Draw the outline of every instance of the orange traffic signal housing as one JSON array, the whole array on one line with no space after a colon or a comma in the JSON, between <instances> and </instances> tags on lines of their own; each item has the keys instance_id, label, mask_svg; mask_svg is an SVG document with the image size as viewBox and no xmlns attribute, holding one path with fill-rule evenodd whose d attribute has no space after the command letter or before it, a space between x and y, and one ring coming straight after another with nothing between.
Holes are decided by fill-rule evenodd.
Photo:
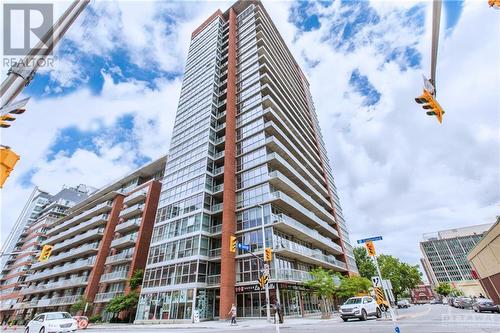
<instances>
[{"instance_id":1,"label":"orange traffic signal housing","mask_svg":"<svg viewBox=\"0 0 500 333\"><path fill-rule=\"evenodd\" d=\"M272 249L270 248L265 248L265 254L264 261L268 261L266 262L272 261Z\"/></svg>"},{"instance_id":2,"label":"orange traffic signal housing","mask_svg":"<svg viewBox=\"0 0 500 333\"><path fill-rule=\"evenodd\" d=\"M20 157L14 152L8 148L6 147L0 147L0 189L4 184Z\"/></svg>"},{"instance_id":3,"label":"orange traffic signal housing","mask_svg":"<svg viewBox=\"0 0 500 333\"><path fill-rule=\"evenodd\" d=\"M415 100L418 104L422 104L422 108L426 110L431 110L426 112L426 114L430 116L434 116L438 119L439 123L442 123L442 119L445 112L434 97L428 90L424 89L422 95L418 96L420 97L415 98Z\"/></svg>"},{"instance_id":4,"label":"orange traffic signal housing","mask_svg":"<svg viewBox=\"0 0 500 333\"><path fill-rule=\"evenodd\" d=\"M366 247L369 255L371 256L375 256L376 254L374 245L372 241L367 241L365 244Z\"/></svg>"},{"instance_id":5,"label":"orange traffic signal housing","mask_svg":"<svg viewBox=\"0 0 500 333\"><path fill-rule=\"evenodd\" d=\"M230 236L230 252L236 253L234 252L236 252L237 242L237 238L234 236Z\"/></svg>"},{"instance_id":6,"label":"orange traffic signal housing","mask_svg":"<svg viewBox=\"0 0 500 333\"><path fill-rule=\"evenodd\" d=\"M42 248L39 258L40 263L41 262L44 262L48 260L51 255L53 248L53 246L51 245L44 245Z\"/></svg>"}]
</instances>

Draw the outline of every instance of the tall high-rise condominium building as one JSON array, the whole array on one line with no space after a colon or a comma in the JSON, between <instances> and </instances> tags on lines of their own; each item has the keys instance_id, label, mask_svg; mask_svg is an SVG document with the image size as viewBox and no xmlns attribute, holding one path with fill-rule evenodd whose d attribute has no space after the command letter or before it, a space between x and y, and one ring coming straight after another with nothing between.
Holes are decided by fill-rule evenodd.
<instances>
[{"instance_id":1,"label":"tall high-rise condominium building","mask_svg":"<svg viewBox=\"0 0 500 333\"><path fill-rule=\"evenodd\" d=\"M421 262L429 282L435 287L440 283L450 283L457 288L461 289L467 296L479 296L480 293L484 293L478 281L474 279L471 265L467 259L467 255L480 241L492 224L484 224L474 226L440 231L423 235L424 240L420 244L422 255Z\"/></svg>"},{"instance_id":2,"label":"tall high-rise condominium building","mask_svg":"<svg viewBox=\"0 0 500 333\"><path fill-rule=\"evenodd\" d=\"M262 257L263 245L262 222L265 226L265 246L273 249L273 258L270 264L270 301L280 300L286 314L299 316L318 311L318 302L303 284L311 278L310 269L320 267L347 274L357 272L352 249L307 81L265 9L259 1L238 1L224 13L218 10L192 33L191 40L155 225L136 318L136 322L159 320L191 320L195 314L202 320L227 317L232 303L237 304L238 316L251 317L265 316L265 294L256 283L263 267L260 261L246 251L230 252L230 236L235 235L240 243L249 245L251 252Z\"/></svg>"},{"instance_id":3,"label":"tall high-rise condominium building","mask_svg":"<svg viewBox=\"0 0 500 333\"><path fill-rule=\"evenodd\" d=\"M35 188L29 198L9 236L2 253L11 255L3 255L6 259L0 278L0 318L2 322L6 319L14 319L15 314L19 311L20 307L19 299L23 297L22 291L30 274L30 269L37 259L37 255L40 251L41 245L45 240L48 227L52 222L63 216L70 207L87 198L89 190L86 186L80 185L76 187L65 187L54 195L48 193Z\"/></svg>"}]
</instances>

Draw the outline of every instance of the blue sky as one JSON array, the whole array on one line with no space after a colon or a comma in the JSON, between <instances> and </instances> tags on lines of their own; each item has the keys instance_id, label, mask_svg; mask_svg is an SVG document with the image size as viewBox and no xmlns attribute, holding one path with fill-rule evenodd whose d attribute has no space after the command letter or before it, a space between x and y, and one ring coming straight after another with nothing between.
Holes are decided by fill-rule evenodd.
<instances>
[{"instance_id":1,"label":"blue sky","mask_svg":"<svg viewBox=\"0 0 500 333\"><path fill-rule=\"evenodd\" d=\"M491 111L498 107L496 95L487 90L476 90L479 85L498 86L498 76L491 72L490 65L478 60L472 70L470 62L477 58L488 59L499 47L499 42L484 32L496 22L495 13L486 6L458 1L444 1L438 69L440 86L440 101L447 111L444 125L440 127L412 101L421 91L421 75L429 71L430 44L429 35L430 2L346 1L298 2L264 1L265 5L287 44L308 77L352 239L366 235L367 225L385 235L389 241L382 248L388 252L397 253L411 262L418 263L418 241L422 232L485 221L493 214L492 202L498 201L498 192L490 188L497 180L497 166L488 152L495 151L498 119ZM225 10L230 2L93 2L70 30L57 51L59 61L54 69L39 72L24 94L32 96L30 108L2 138L22 153L22 159L3 192L9 194L4 200L12 209L2 211L3 227L2 238L21 208L22 200L34 185L54 192L64 184L76 185L82 182L98 187L150 160L167 153L191 33L201 22L218 8ZM473 90L481 106L474 118L470 117L470 101L462 98Z\"/></svg>"}]
</instances>

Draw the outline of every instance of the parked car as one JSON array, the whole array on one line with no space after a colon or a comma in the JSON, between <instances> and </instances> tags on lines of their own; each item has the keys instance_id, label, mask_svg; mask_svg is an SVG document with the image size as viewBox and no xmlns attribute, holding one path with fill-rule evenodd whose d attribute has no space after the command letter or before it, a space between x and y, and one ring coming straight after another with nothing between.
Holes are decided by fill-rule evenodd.
<instances>
[{"instance_id":1,"label":"parked car","mask_svg":"<svg viewBox=\"0 0 500 333\"><path fill-rule=\"evenodd\" d=\"M468 308L472 308L473 304L473 299L468 297L459 297L457 301L457 307L463 309Z\"/></svg>"},{"instance_id":2,"label":"parked car","mask_svg":"<svg viewBox=\"0 0 500 333\"><path fill-rule=\"evenodd\" d=\"M475 312L479 312L488 311L500 313L500 305L495 305L493 301L489 299L483 298L479 298L473 303L472 307Z\"/></svg>"},{"instance_id":3,"label":"parked car","mask_svg":"<svg viewBox=\"0 0 500 333\"><path fill-rule=\"evenodd\" d=\"M30 321L28 323L25 329L25 333L59 333L76 332L77 328L77 321L71 317L70 313L64 312L48 312L46 313L38 314Z\"/></svg>"},{"instance_id":4,"label":"parked car","mask_svg":"<svg viewBox=\"0 0 500 333\"><path fill-rule=\"evenodd\" d=\"M352 297L347 300L340 308L339 312L342 319L346 322L351 318L357 318L363 321L367 320L368 316L375 316L380 319L382 312L376 302L372 297L368 296L364 296L362 297Z\"/></svg>"},{"instance_id":5,"label":"parked car","mask_svg":"<svg viewBox=\"0 0 500 333\"><path fill-rule=\"evenodd\" d=\"M404 299L405 300L399 300L397 303L397 307L400 308L409 308L411 305L409 301Z\"/></svg>"}]
</instances>

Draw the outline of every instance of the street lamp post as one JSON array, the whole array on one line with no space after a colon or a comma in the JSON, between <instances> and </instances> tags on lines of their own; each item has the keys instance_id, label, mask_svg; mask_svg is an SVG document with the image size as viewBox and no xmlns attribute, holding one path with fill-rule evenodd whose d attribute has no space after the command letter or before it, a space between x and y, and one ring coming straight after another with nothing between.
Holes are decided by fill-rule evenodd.
<instances>
[{"instance_id":1,"label":"street lamp post","mask_svg":"<svg viewBox=\"0 0 500 333\"><path fill-rule=\"evenodd\" d=\"M261 208L261 219L262 223L261 226L262 235L263 247L262 245L263 258L265 258L265 251L266 247L265 236L265 232L264 211L264 205L260 204L257 205ZM270 302L269 291L269 281L265 286L266 305L266 309L267 321L271 322ZM264 266L267 265L264 261Z\"/></svg>"}]
</instances>

